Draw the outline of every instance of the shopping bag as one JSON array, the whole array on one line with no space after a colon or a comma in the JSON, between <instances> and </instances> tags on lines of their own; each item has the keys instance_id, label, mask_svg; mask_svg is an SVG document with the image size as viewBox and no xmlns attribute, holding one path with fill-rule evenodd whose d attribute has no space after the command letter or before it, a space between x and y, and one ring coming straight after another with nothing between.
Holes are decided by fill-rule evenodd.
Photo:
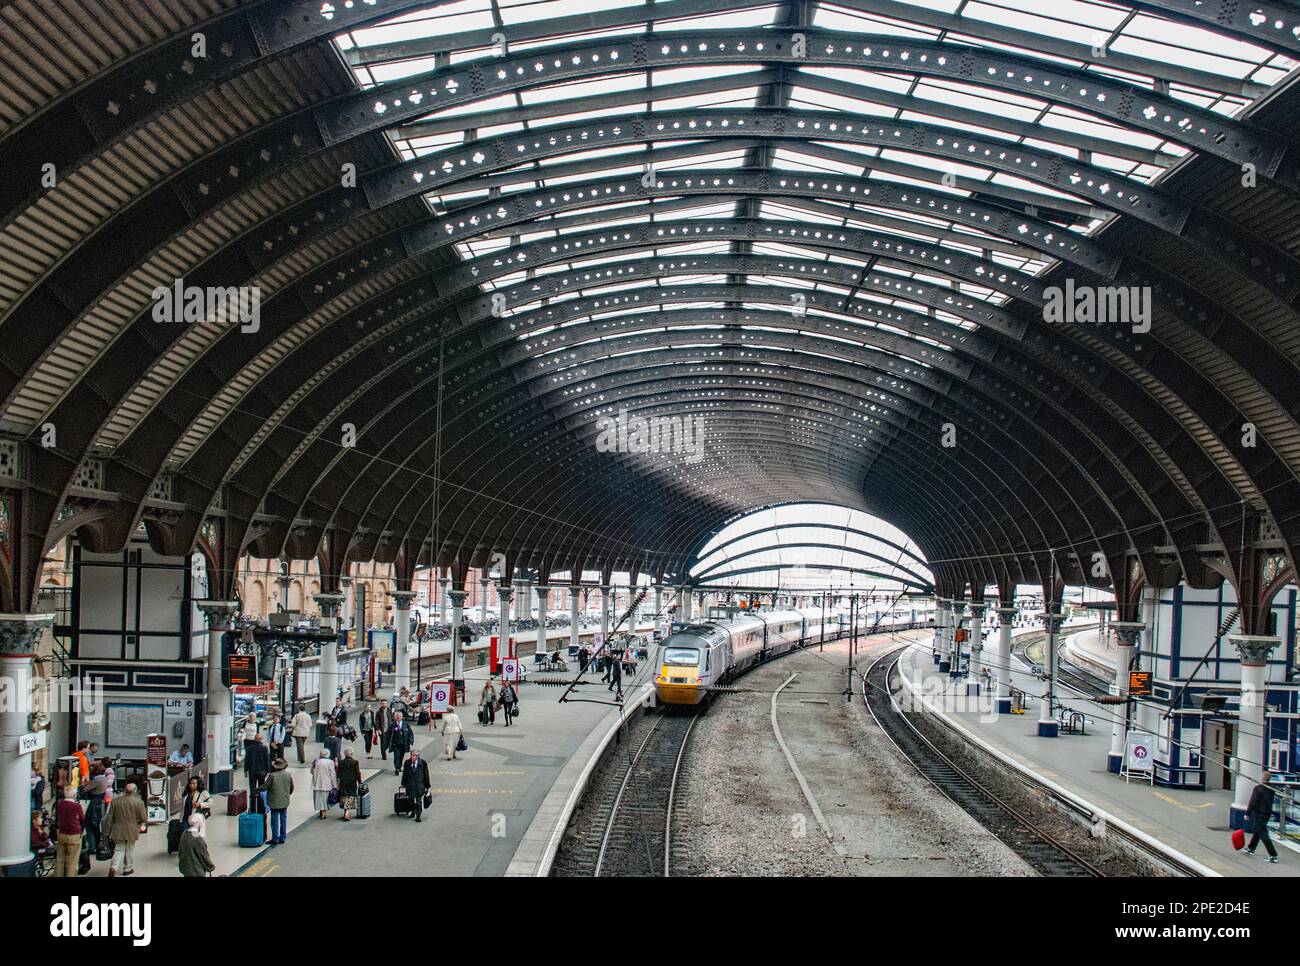
<instances>
[{"instance_id":1,"label":"shopping bag","mask_svg":"<svg viewBox=\"0 0 1300 966\"><path fill-rule=\"evenodd\" d=\"M465 751L468 749L468 745L463 733L459 738L456 747L456 752Z\"/></svg>"},{"instance_id":2,"label":"shopping bag","mask_svg":"<svg viewBox=\"0 0 1300 966\"><path fill-rule=\"evenodd\" d=\"M1246 842L1244 829L1237 829L1232 832L1231 837L1232 846L1236 850L1240 850L1244 848Z\"/></svg>"}]
</instances>

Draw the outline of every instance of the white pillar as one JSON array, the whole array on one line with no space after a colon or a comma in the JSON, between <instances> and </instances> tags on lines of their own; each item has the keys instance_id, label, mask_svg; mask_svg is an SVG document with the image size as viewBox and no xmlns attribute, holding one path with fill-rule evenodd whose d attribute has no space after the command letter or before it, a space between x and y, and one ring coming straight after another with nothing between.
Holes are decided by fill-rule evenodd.
<instances>
[{"instance_id":1,"label":"white pillar","mask_svg":"<svg viewBox=\"0 0 1300 966\"><path fill-rule=\"evenodd\" d=\"M962 645L957 639L956 631L961 628L966 604L964 600L955 599L950 602L951 620L948 632L950 647L950 678L956 679L962 677Z\"/></svg>"},{"instance_id":2,"label":"white pillar","mask_svg":"<svg viewBox=\"0 0 1300 966\"><path fill-rule=\"evenodd\" d=\"M485 575L480 579L481 589L481 594L480 619L486 623L489 594L489 588L491 583L490 578Z\"/></svg>"},{"instance_id":3,"label":"white pillar","mask_svg":"<svg viewBox=\"0 0 1300 966\"><path fill-rule=\"evenodd\" d=\"M612 587L607 584L603 584L600 588L602 596L601 607L601 629L604 639L607 640L610 632L610 615L612 595Z\"/></svg>"},{"instance_id":4,"label":"white pillar","mask_svg":"<svg viewBox=\"0 0 1300 966\"><path fill-rule=\"evenodd\" d=\"M1130 666L1134 649L1144 628L1142 622L1130 622L1112 621L1109 626L1116 631L1116 663L1114 683L1117 695L1124 699L1123 703L1114 706L1115 710L1110 747L1107 762L1108 771L1118 774L1121 770L1125 755L1129 708L1127 702Z\"/></svg>"},{"instance_id":5,"label":"white pillar","mask_svg":"<svg viewBox=\"0 0 1300 966\"><path fill-rule=\"evenodd\" d=\"M1156 625L1159 608L1159 589L1145 585L1141 592L1141 610L1140 621L1143 625L1142 635L1139 640L1139 653L1144 650L1149 654L1139 657L1139 665L1142 670L1154 672L1156 643ZM1137 727L1146 733L1155 734L1159 726L1160 710L1152 701L1139 703L1135 716Z\"/></svg>"},{"instance_id":6,"label":"white pillar","mask_svg":"<svg viewBox=\"0 0 1300 966\"><path fill-rule=\"evenodd\" d=\"M412 684L410 676L410 608L415 592L402 590L388 592L394 603L396 639L394 650L395 668L394 690L399 693L402 687L410 688Z\"/></svg>"},{"instance_id":7,"label":"white pillar","mask_svg":"<svg viewBox=\"0 0 1300 966\"><path fill-rule=\"evenodd\" d=\"M340 580L342 599L339 611L339 631L349 631L352 627L354 607L353 606L354 600L352 592L352 578L343 575ZM359 646L357 635L355 633L351 635L350 645L354 647Z\"/></svg>"},{"instance_id":8,"label":"white pillar","mask_svg":"<svg viewBox=\"0 0 1300 966\"><path fill-rule=\"evenodd\" d=\"M31 713L31 681L38 642L53 620L53 614L0 614L0 671L11 693L0 714L0 867L26 863L33 857L30 850L31 806L30 782L31 754L18 754L19 737L29 732L29 717Z\"/></svg>"},{"instance_id":9,"label":"white pillar","mask_svg":"<svg viewBox=\"0 0 1300 966\"><path fill-rule=\"evenodd\" d=\"M464 606L469 593L464 590L453 589L444 594L444 608L446 603L446 596L450 596L452 611L452 619L450 645L450 676L453 681L464 678L463 655L463 646L460 640L460 629L464 620Z\"/></svg>"},{"instance_id":10,"label":"white pillar","mask_svg":"<svg viewBox=\"0 0 1300 966\"><path fill-rule=\"evenodd\" d=\"M547 633L546 624L548 604L547 595L549 591L548 587L539 582L536 587L537 601L537 618L538 626L535 651L544 655L547 653Z\"/></svg>"},{"instance_id":11,"label":"white pillar","mask_svg":"<svg viewBox=\"0 0 1300 966\"><path fill-rule=\"evenodd\" d=\"M1043 612L1044 624L1046 635L1044 653L1047 675L1047 689L1041 701L1038 722L1038 737L1058 737L1059 727L1052 709L1057 691L1057 639L1063 618L1059 613Z\"/></svg>"},{"instance_id":12,"label":"white pillar","mask_svg":"<svg viewBox=\"0 0 1300 966\"><path fill-rule=\"evenodd\" d=\"M1279 637L1264 635L1230 635L1229 640L1239 652L1241 664L1241 693L1239 705L1237 734L1234 743L1232 767L1234 779L1233 800L1230 811L1230 828L1245 828L1247 807L1253 790L1260 781L1268 750L1266 730L1267 678L1267 662L1272 651L1280 642Z\"/></svg>"},{"instance_id":13,"label":"white pillar","mask_svg":"<svg viewBox=\"0 0 1300 966\"><path fill-rule=\"evenodd\" d=\"M320 696L320 710L325 713L334 706L334 699L338 697L340 684L338 669L338 642L337 637L334 641L321 643L318 670L318 692ZM323 619L333 619L346 598L345 594L326 592L313 595L319 608Z\"/></svg>"},{"instance_id":14,"label":"white pillar","mask_svg":"<svg viewBox=\"0 0 1300 966\"><path fill-rule=\"evenodd\" d=\"M938 666L940 673L947 673L949 669L949 649L946 637L946 632L948 617L948 601L943 598L935 597L935 624L932 642L932 648L934 656L934 663Z\"/></svg>"},{"instance_id":15,"label":"white pillar","mask_svg":"<svg viewBox=\"0 0 1300 966\"><path fill-rule=\"evenodd\" d=\"M663 621L663 597L664 587L661 583L656 583L653 588L654 596L654 621L657 627Z\"/></svg>"},{"instance_id":16,"label":"white pillar","mask_svg":"<svg viewBox=\"0 0 1300 966\"><path fill-rule=\"evenodd\" d=\"M514 652L510 645L511 605L514 595L514 590L507 577L503 577L502 583L498 586L499 604L499 630L498 659L514 656Z\"/></svg>"},{"instance_id":17,"label":"white pillar","mask_svg":"<svg viewBox=\"0 0 1300 966\"><path fill-rule=\"evenodd\" d=\"M576 648L580 646L580 603L581 587L575 583L569 587L570 601L570 646Z\"/></svg>"},{"instance_id":18,"label":"white pillar","mask_svg":"<svg viewBox=\"0 0 1300 966\"><path fill-rule=\"evenodd\" d=\"M232 760L230 742L233 708L231 692L222 682L221 638L231 626L231 618L239 609L238 601L203 600L195 602L209 624L204 727L205 731L204 753L208 763L208 787L210 791L221 792L229 791L231 786Z\"/></svg>"},{"instance_id":19,"label":"white pillar","mask_svg":"<svg viewBox=\"0 0 1300 966\"><path fill-rule=\"evenodd\" d=\"M681 619L686 622L691 622L693 619L692 592L687 588L683 587L678 598L682 601L682 609L683 611Z\"/></svg>"},{"instance_id":20,"label":"white pillar","mask_svg":"<svg viewBox=\"0 0 1300 966\"><path fill-rule=\"evenodd\" d=\"M705 605L707 598L707 592L701 591L696 594L696 603L701 620L707 619L707 610Z\"/></svg>"},{"instance_id":21,"label":"white pillar","mask_svg":"<svg viewBox=\"0 0 1300 966\"><path fill-rule=\"evenodd\" d=\"M1012 632L1017 611L1014 606L997 608L1000 623L998 644L996 654L997 665L996 669L997 683L995 699L997 712L1001 714L1009 714L1011 710L1011 664Z\"/></svg>"},{"instance_id":22,"label":"white pillar","mask_svg":"<svg viewBox=\"0 0 1300 966\"><path fill-rule=\"evenodd\" d=\"M970 678L967 683L967 695L977 695L981 694L982 652L983 647L982 640L983 616L987 606L983 601L971 603L971 618L970 637L971 645Z\"/></svg>"},{"instance_id":23,"label":"white pillar","mask_svg":"<svg viewBox=\"0 0 1300 966\"><path fill-rule=\"evenodd\" d=\"M437 581L440 589L439 610L439 614L438 623L445 625L447 620L448 586L449 582L447 578L442 577Z\"/></svg>"}]
</instances>

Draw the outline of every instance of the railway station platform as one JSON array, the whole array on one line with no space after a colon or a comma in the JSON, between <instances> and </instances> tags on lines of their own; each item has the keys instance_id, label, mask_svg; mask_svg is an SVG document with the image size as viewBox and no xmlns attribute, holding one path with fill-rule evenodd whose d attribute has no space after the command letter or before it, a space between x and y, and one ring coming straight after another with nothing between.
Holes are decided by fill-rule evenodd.
<instances>
[{"instance_id":1,"label":"railway station platform","mask_svg":"<svg viewBox=\"0 0 1300 966\"><path fill-rule=\"evenodd\" d=\"M537 673L520 685L520 714L508 729L498 713L496 724L484 727L476 721L477 698L488 676L486 667L467 670L467 706L459 709L469 749L452 762L442 758L442 737L434 728L416 727L416 745L429 765L433 803L420 824L394 815L392 804L398 781L390 766L382 769L376 748L374 759L365 759L360 741L354 744L365 768L376 768L369 785L373 800L372 818L343 824L335 809L324 822L311 818L309 790L295 792L295 804L305 804L307 814L291 827L286 845L256 851L246 849L216 857L220 872L245 876L494 876L535 873L547 842L561 834L567 815L565 807L578 781L616 728L621 714L597 672L587 674L568 702L558 703L564 688L542 682L575 676ZM630 715L649 691L650 665L643 661L635 678L624 680L625 707Z\"/></svg>"},{"instance_id":2,"label":"railway station platform","mask_svg":"<svg viewBox=\"0 0 1300 966\"><path fill-rule=\"evenodd\" d=\"M1018 656L1012 659L1011 684L1026 694L1025 714L996 714L991 698L966 698L966 680L953 682L933 664L929 641L907 646L901 653L899 667L904 695L914 699L914 705L934 714L1010 768L1025 773L1106 823L1156 842L1180 861L1202 867L1202 874L1228 876L1293 876L1300 873L1300 845L1273 835L1281 860L1276 864L1267 863L1262 846L1256 856L1232 850L1228 820L1232 792L1167 788L1136 780L1128 782L1106 769L1114 709L1094 702L1062 683L1057 702L1086 716L1085 733L1039 738L1036 725L1045 685Z\"/></svg>"}]
</instances>

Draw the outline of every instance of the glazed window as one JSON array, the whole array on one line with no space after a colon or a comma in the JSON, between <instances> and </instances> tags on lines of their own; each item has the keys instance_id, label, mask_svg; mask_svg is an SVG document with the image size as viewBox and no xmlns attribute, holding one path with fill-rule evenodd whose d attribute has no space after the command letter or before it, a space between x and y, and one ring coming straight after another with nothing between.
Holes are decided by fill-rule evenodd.
<instances>
[{"instance_id":1,"label":"glazed window","mask_svg":"<svg viewBox=\"0 0 1300 966\"><path fill-rule=\"evenodd\" d=\"M664 657L664 663L668 665L681 666L699 666L699 650L694 648L670 647L665 650Z\"/></svg>"}]
</instances>

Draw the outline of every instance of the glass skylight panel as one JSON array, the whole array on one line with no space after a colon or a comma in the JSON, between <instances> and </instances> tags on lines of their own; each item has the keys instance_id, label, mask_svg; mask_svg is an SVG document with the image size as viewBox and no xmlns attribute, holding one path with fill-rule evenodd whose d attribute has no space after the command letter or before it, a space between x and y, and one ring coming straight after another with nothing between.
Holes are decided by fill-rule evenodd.
<instances>
[{"instance_id":1,"label":"glass skylight panel","mask_svg":"<svg viewBox=\"0 0 1300 966\"><path fill-rule=\"evenodd\" d=\"M577 120L585 116L582 102L606 93L645 88L645 72L615 74L605 74L589 80L580 80L521 91L519 96L525 105L573 100L573 112L570 117Z\"/></svg>"},{"instance_id":2,"label":"glass skylight panel","mask_svg":"<svg viewBox=\"0 0 1300 966\"><path fill-rule=\"evenodd\" d=\"M936 34L933 29L917 24L908 24L889 18L845 9L824 3L816 8L813 21L814 26L824 29L846 31L863 34L875 34L895 36L909 36L931 38ZM951 12L947 8L956 6L955 2L944 4L945 12Z\"/></svg>"},{"instance_id":3,"label":"glass skylight panel","mask_svg":"<svg viewBox=\"0 0 1300 966\"><path fill-rule=\"evenodd\" d=\"M1007 5L979 0L973 0L962 8L962 17L974 21L982 21L1073 41L1090 47L1104 43L1113 30L1122 24L1128 11L1111 6L1070 0L1052 0L1051 4L1029 5Z\"/></svg>"},{"instance_id":4,"label":"glass skylight panel","mask_svg":"<svg viewBox=\"0 0 1300 966\"><path fill-rule=\"evenodd\" d=\"M861 175L862 166L810 157L801 153L794 147L780 147L774 152L777 168L793 171L803 171L821 173L842 174L856 177Z\"/></svg>"}]
</instances>

